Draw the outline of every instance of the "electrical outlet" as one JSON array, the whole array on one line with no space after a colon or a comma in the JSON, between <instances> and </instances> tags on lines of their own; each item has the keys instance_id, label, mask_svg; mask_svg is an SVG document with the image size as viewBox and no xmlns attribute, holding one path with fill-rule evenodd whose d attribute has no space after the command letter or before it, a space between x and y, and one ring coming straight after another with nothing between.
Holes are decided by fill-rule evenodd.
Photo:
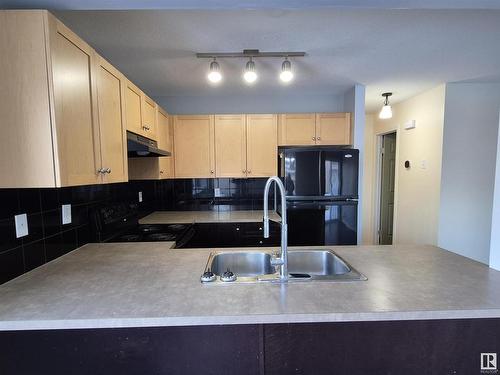
<instances>
[{"instance_id":1,"label":"electrical outlet","mask_svg":"<svg viewBox=\"0 0 500 375\"><path fill-rule=\"evenodd\" d=\"M27 215L25 214L15 215L15 222L16 238L18 238L23 237L28 235L28 230Z\"/></svg>"},{"instance_id":2,"label":"electrical outlet","mask_svg":"<svg viewBox=\"0 0 500 375\"><path fill-rule=\"evenodd\" d=\"M139 191L138 194L138 200L139 202L143 202L143 196L142 191Z\"/></svg>"},{"instance_id":3,"label":"electrical outlet","mask_svg":"<svg viewBox=\"0 0 500 375\"><path fill-rule=\"evenodd\" d=\"M217 197L221 197L221 193L220 188L214 188L214 196Z\"/></svg>"},{"instance_id":4,"label":"electrical outlet","mask_svg":"<svg viewBox=\"0 0 500 375\"><path fill-rule=\"evenodd\" d=\"M71 204L64 204L66 205L62 205L62 224L64 225L66 224L70 224L72 221Z\"/></svg>"}]
</instances>

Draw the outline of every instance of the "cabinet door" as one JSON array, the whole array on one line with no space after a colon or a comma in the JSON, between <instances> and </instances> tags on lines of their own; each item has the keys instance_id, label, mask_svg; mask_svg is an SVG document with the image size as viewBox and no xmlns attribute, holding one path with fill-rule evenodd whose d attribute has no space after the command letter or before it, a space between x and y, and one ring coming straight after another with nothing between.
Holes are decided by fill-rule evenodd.
<instances>
[{"instance_id":1,"label":"cabinet door","mask_svg":"<svg viewBox=\"0 0 500 375\"><path fill-rule=\"evenodd\" d=\"M246 142L245 119L245 115L215 115L215 145L216 167L216 177L246 177Z\"/></svg>"},{"instance_id":2,"label":"cabinet door","mask_svg":"<svg viewBox=\"0 0 500 375\"><path fill-rule=\"evenodd\" d=\"M99 125L101 148L101 168L110 172L103 174L103 181L109 183L120 182L124 182L128 181L127 172L126 134L124 126L123 96L124 92L123 81L123 77L116 69L103 59L98 56L97 75L97 93Z\"/></svg>"},{"instance_id":3,"label":"cabinet door","mask_svg":"<svg viewBox=\"0 0 500 375\"><path fill-rule=\"evenodd\" d=\"M171 152L172 156L162 157L159 158L159 171L160 175L159 178L163 179L170 178L174 178L173 151L173 132L172 130L173 124L170 120L169 116L165 113L159 109L158 114L158 122L157 126L158 140L159 148Z\"/></svg>"},{"instance_id":4,"label":"cabinet door","mask_svg":"<svg viewBox=\"0 0 500 375\"><path fill-rule=\"evenodd\" d=\"M268 177L277 175L277 116L271 114L267 115L246 115L247 146L247 173L248 177Z\"/></svg>"},{"instance_id":5,"label":"cabinet door","mask_svg":"<svg viewBox=\"0 0 500 375\"><path fill-rule=\"evenodd\" d=\"M125 93L126 122L126 129L134 133L139 134L145 136L142 121L142 108L141 103L142 99L142 93L139 88L138 88L129 81L127 81Z\"/></svg>"},{"instance_id":6,"label":"cabinet door","mask_svg":"<svg viewBox=\"0 0 500 375\"><path fill-rule=\"evenodd\" d=\"M51 18L52 22L50 39L51 49L57 144L57 155L56 162L59 168L59 186L68 186L94 184L101 181L101 174L96 171L100 168L100 150L97 117L97 104L95 92L93 56L92 49L61 23Z\"/></svg>"},{"instance_id":7,"label":"cabinet door","mask_svg":"<svg viewBox=\"0 0 500 375\"><path fill-rule=\"evenodd\" d=\"M175 156L174 161L176 178L202 178L215 177L214 132L214 115L189 115L185 116L174 116L174 144Z\"/></svg>"},{"instance_id":8,"label":"cabinet door","mask_svg":"<svg viewBox=\"0 0 500 375\"><path fill-rule=\"evenodd\" d=\"M144 129L146 137L156 140L157 138L157 106L155 102L151 99L144 95L142 103L143 103L143 109L142 128Z\"/></svg>"},{"instance_id":9,"label":"cabinet door","mask_svg":"<svg viewBox=\"0 0 500 375\"><path fill-rule=\"evenodd\" d=\"M315 145L315 114L280 114L279 133L279 145L287 146L288 145Z\"/></svg>"},{"instance_id":10,"label":"cabinet door","mask_svg":"<svg viewBox=\"0 0 500 375\"><path fill-rule=\"evenodd\" d=\"M350 113L321 113L316 115L316 143L319 145L351 145L351 128Z\"/></svg>"}]
</instances>

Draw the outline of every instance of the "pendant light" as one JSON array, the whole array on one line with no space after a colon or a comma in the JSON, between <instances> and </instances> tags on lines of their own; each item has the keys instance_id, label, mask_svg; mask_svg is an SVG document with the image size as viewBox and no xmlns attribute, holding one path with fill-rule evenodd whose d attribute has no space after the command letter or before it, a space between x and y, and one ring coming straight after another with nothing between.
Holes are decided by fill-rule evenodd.
<instances>
[{"instance_id":1,"label":"pendant light","mask_svg":"<svg viewBox=\"0 0 500 375\"><path fill-rule=\"evenodd\" d=\"M287 83L291 81L294 77L294 76L291 70L291 64L287 57L285 57L285 59L282 64L280 76L281 81L285 83Z\"/></svg>"},{"instance_id":2,"label":"pendant light","mask_svg":"<svg viewBox=\"0 0 500 375\"><path fill-rule=\"evenodd\" d=\"M222 76L220 72L220 67L218 63L214 57L214 60L210 63L210 67L209 72L207 76L208 80L212 83L217 83L221 81L222 80Z\"/></svg>"},{"instance_id":3,"label":"pendant light","mask_svg":"<svg viewBox=\"0 0 500 375\"><path fill-rule=\"evenodd\" d=\"M253 84L257 79L258 78L255 67L255 63L253 61L251 57L250 56L250 60L246 63L245 71L243 76L245 81L249 84Z\"/></svg>"},{"instance_id":4,"label":"pendant light","mask_svg":"<svg viewBox=\"0 0 500 375\"><path fill-rule=\"evenodd\" d=\"M388 99L391 95L392 97L392 93L388 92L389 93L383 93L382 96L385 97L384 104L379 114L379 118L382 119L388 119L392 118L392 109Z\"/></svg>"}]
</instances>

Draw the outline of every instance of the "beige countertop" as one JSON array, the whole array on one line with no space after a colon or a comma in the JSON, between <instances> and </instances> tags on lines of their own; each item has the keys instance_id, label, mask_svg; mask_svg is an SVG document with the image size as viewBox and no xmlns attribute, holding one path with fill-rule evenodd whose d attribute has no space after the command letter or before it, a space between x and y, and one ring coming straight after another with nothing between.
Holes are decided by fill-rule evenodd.
<instances>
[{"instance_id":1,"label":"beige countertop","mask_svg":"<svg viewBox=\"0 0 500 375\"><path fill-rule=\"evenodd\" d=\"M158 211L154 212L138 221L141 224L172 224L176 223L180 224L189 223L205 223L228 222L262 222L263 218L263 210L243 210L239 211ZM270 219L274 221L280 221L280 216L274 211L270 213Z\"/></svg>"},{"instance_id":2,"label":"beige countertop","mask_svg":"<svg viewBox=\"0 0 500 375\"><path fill-rule=\"evenodd\" d=\"M500 317L500 273L481 264L432 246L373 246L329 247L368 277L367 281L335 283L328 282L235 284L229 285L201 285L199 278L205 266L210 249L170 249L171 243L151 243L122 243L88 244L57 259L0 286L0 330L10 330L193 325L392 320L475 318Z\"/></svg>"}]
</instances>

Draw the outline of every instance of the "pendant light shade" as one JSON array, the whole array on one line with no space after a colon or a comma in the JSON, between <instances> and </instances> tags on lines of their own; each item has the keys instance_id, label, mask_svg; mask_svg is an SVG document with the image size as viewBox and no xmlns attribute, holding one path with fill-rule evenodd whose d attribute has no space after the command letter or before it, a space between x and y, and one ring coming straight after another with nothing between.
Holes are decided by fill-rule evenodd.
<instances>
[{"instance_id":1,"label":"pendant light shade","mask_svg":"<svg viewBox=\"0 0 500 375\"><path fill-rule=\"evenodd\" d=\"M294 76L291 70L291 64L290 62L286 57L282 64L280 76L281 81L286 83L290 82L293 78Z\"/></svg>"},{"instance_id":2,"label":"pendant light shade","mask_svg":"<svg viewBox=\"0 0 500 375\"><path fill-rule=\"evenodd\" d=\"M220 72L220 67L217 61L214 59L215 60L210 63L210 67L209 72L207 76L208 80L213 83L217 83L221 81L222 80L222 76Z\"/></svg>"},{"instance_id":3,"label":"pendant light shade","mask_svg":"<svg viewBox=\"0 0 500 375\"><path fill-rule=\"evenodd\" d=\"M243 76L245 81L250 84L254 83L257 79L258 78L255 67L255 64L251 58L246 64L245 71Z\"/></svg>"},{"instance_id":4,"label":"pendant light shade","mask_svg":"<svg viewBox=\"0 0 500 375\"><path fill-rule=\"evenodd\" d=\"M388 101L389 96L392 96L392 93L383 93L382 96L385 97L384 104L379 114L379 118L382 119L389 119L393 117L391 105L389 103L389 99Z\"/></svg>"}]
</instances>

